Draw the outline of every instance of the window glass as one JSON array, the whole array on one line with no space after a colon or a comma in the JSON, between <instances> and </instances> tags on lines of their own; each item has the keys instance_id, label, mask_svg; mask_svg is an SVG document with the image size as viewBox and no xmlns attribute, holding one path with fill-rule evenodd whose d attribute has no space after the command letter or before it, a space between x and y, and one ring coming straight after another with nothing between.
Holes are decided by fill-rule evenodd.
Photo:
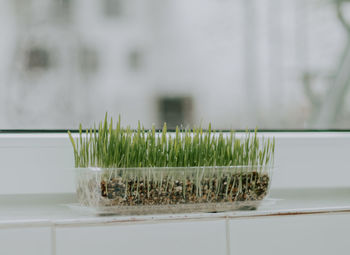
<instances>
[{"instance_id":1,"label":"window glass","mask_svg":"<svg viewBox=\"0 0 350 255\"><path fill-rule=\"evenodd\" d=\"M177 125L207 125L209 121L217 129L242 129L258 127L264 129L350 129L350 1L345 0L124 0L1 0L0 5L0 129L75 129L79 123L89 126L103 118L106 111L115 118L120 114L124 123L136 127L139 119L148 129L153 124L160 128L165 120L172 129Z\"/></svg>"}]
</instances>

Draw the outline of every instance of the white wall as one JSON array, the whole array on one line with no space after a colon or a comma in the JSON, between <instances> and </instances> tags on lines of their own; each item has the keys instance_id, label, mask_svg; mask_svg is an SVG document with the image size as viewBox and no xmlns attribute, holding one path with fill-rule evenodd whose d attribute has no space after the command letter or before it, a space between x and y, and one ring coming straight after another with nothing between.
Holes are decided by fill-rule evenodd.
<instances>
[{"instance_id":1,"label":"white wall","mask_svg":"<svg viewBox=\"0 0 350 255\"><path fill-rule=\"evenodd\" d=\"M74 187L73 153L70 143L66 134L0 134L0 194L41 193L54 193L75 192ZM350 133L340 133L264 133L264 137L276 136L276 151L275 160L276 170L273 177L272 188L339 187L345 187L349 186L350 173L348 159L350 144Z\"/></svg>"}]
</instances>

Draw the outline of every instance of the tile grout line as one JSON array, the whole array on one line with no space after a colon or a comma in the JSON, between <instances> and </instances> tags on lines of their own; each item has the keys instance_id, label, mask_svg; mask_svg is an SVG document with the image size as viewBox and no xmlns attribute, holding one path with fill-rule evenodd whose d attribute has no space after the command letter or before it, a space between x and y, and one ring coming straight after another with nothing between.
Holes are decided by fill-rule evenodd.
<instances>
[{"instance_id":1,"label":"tile grout line","mask_svg":"<svg viewBox=\"0 0 350 255\"><path fill-rule=\"evenodd\" d=\"M56 255L56 226L53 224L51 227L51 255Z\"/></svg>"},{"instance_id":2,"label":"tile grout line","mask_svg":"<svg viewBox=\"0 0 350 255\"><path fill-rule=\"evenodd\" d=\"M225 222L226 241L226 253L227 255L231 255L230 246L230 233L229 222L229 218L226 218Z\"/></svg>"}]
</instances>

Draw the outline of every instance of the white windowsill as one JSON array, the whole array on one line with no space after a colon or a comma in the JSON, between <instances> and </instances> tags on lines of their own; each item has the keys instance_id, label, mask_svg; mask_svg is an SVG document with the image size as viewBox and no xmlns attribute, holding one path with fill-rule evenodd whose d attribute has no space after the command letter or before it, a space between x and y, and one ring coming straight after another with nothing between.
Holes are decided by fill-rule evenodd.
<instances>
[{"instance_id":1,"label":"white windowsill","mask_svg":"<svg viewBox=\"0 0 350 255\"><path fill-rule=\"evenodd\" d=\"M74 194L52 194L30 195L4 195L0 196L0 227L50 226L68 226L112 224L117 224L152 223L168 221L208 220L251 217L292 215L305 214L336 213L350 212L350 188L348 189L301 189L297 190L289 189L272 190L269 198L261 204L257 210L247 211L240 211L217 213L170 214L158 215L130 216L101 216L82 210L77 209L72 209L69 205L76 203Z\"/></svg>"}]
</instances>

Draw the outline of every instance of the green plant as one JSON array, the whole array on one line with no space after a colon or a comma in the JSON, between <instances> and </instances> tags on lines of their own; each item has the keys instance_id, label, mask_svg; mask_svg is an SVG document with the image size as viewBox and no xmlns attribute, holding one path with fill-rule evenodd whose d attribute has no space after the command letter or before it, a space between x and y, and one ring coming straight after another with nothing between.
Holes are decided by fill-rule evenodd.
<instances>
[{"instance_id":1,"label":"green plant","mask_svg":"<svg viewBox=\"0 0 350 255\"><path fill-rule=\"evenodd\" d=\"M175 133L167 132L167 127L165 123L162 132L156 132L154 126L149 130L145 130L139 122L136 132L129 128L121 128L120 116L114 127L112 118L108 124L107 113L104 121L99 123L98 129L95 127L84 132L82 130L82 126L79 127L79 136L75 141L70 132L68 131L69 137L73 146L75 162L75 167L127 168L150 167L184 167L207 166L265 166L273 163L274 157L275 139L258 139L256 129L253 136L247 131L244 138L237 138L233 130L225 137L223 133L212 131L210 123L207 132L200 128L195 128L192 130L181 130L177 127Z\"/></svg>"}]
</instances>

